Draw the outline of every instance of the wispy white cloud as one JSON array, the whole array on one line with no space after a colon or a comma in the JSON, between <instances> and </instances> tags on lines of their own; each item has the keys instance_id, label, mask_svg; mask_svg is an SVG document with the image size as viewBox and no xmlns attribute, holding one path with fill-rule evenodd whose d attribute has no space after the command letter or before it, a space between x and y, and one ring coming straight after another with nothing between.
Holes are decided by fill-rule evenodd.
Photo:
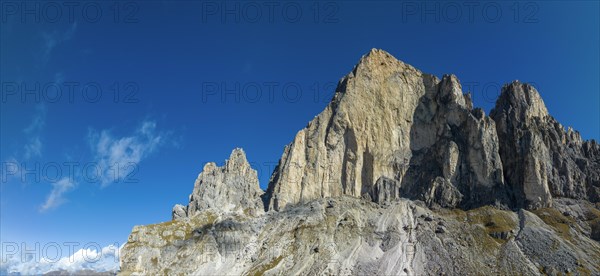
<instances>
[{"instance_id":1,"label":"wispy white cloud","mask_svg":"<svg viewBox=\"0 0 600 276\"><path fill-rule=\"evenodd\" d=\"M39 136L34 136L36 137L31 137L29 143L27 143L24 147L25 152L24 155L25 159L30 159L30 158L35 156L40 157L41 155L42 144Z\"/></svg>"},{"instance_id":2,"label":"wispy white cloud","mask_svg":"<svg viewBox=\"0 0 600 276\"><path fill-rule=\"evenodd\" d=\"M44 40L42 56L43 64L46 64L50 58L52 52L57 46L66 41L70 40L73 36L77 28L77 22L74 22L66 31L62 32L55 30L51 32L46 32L42 33L43 40Z\"/></svg>"},{"instance_id":3,"label":"wispy white cloud","mask_svg":"<svg viewBox=\"0 0 600 276\"><path fill-rule=\"evenodd\" d=\"M23 131L26 134L23 157L26 161L27 160L33 157L41 157L42 151L41 133L45 125L46 111L45 105L41 104L36 106L36 109L32 121Z\"/></svg>"},{"instance_id":4,"label":"wispy white cloud","mask_svg":"<svg viewBox=\"0 0 600 276\"><path fill-rule=\"evenodd\" d=\"M109 245L98 250L91 248L83 248L68 256L45 256L34 258L26 259L19 253L3 257L0 264L0 274L2 275L14 273L18 273L22 275L41 275L49 272L66 271L70 273L80 272L84 270L90 270L96 272L116 272L119 268L119 256L121 248L114 245ZM63 248L59 253L68 252L67 248Z\"/></svg>"},{"instance_id":5,"label":"wispy white cloud","mask_svg":"<svg viewBox=\"0 0 600 276\"><path fill-rule=\"evenodd\" d=\"M41 213L57 207L64 203L65 203L66 199L64 198L64 194L74 189L76 185L76 183L70 179L65 177L51 184L53 187L44 204L41 205L40 209Z\"/></svg>"},{"instance_id":6,"label":"wispy white cloud","mask_svg":"<svg viewBox=\"0 0 600 276\"><path fill-rule=\"evenodd\" d=\"M124 137L114 137L107 129L100 132L90 131L89 138L91 146L96 158L97 169L100 171L101 183L103 187L115 182L123 181L127 181L127 176L135 170L140 162L158 149L165 141L168 134L156 131L156 123L153 121L144 121L141 125L132 135Z\"/></svg>"},{"instance_id":7,"label":"wispy white cloud","mask_svg":"<svg viewBox=\"0 0 600 276\"><path fill-rule=\"evenodd\" d=\"M32 158L36 158L42 157L43 144L41 135L45 125L46 113L46 108L44 104L38 104L35 108L31 122L27 126L22 129L24 135L19 141L23 141L22 148L20 147L16 148L12 156L9 157L1 162L2 168L0 171L0 186L17 179L21 184L25 184L22 165L26 162L31 161ZM30 178L36 178L31 176L30 176Z\"/></svg>"},{"instance_id":8,"label":"wispy white cloud","mask_svg":"<svg viewBox=\"0 0 600 276\"><path fill-rule=\"evenodd\" d=\"M43 143L41 137L42 131L45 125L46 111L45 105L41 104L36 106L31 122L22 130L24 134L23 140L22 150L19 148L15 150L14 155L1 162L3 167L0 171L0 184L5 184L11 179L21 179L21 161L28 161L33 158L42 156Z\"/></svg>"},{"instance_id":9,"label":"wispy white cloud","mask_svg":"<svg viewBox=\"0 0 600 276\"><path fill-rule=\"evenodd\" d=\"M39 211L43 213L57 208L66 202L66 194L76 189L79 183L89 181L100 182L102 188L116 182L129 182L136 181L134 173L138 171L138 164L155 152L162 146L168 143L175 145L177 139L171 139L172 133L157 130L156 121L143 121L140 125L131 135L122 137L113 135L109 130L96 131L90 129L88 137L95 167L62 178L51 183L52 187L44 202L40 204ZM42 145L40 133L45 123L45 106L40 106L36 115L30 124L23 130L26 135L26 143L21 161L27 161L33 157L42 157ZM12 157L3 162L0 177L0 182L3 184L13 180L19 180L25 184L21 167L23 163Z\"/></svg>"}]
</instances>

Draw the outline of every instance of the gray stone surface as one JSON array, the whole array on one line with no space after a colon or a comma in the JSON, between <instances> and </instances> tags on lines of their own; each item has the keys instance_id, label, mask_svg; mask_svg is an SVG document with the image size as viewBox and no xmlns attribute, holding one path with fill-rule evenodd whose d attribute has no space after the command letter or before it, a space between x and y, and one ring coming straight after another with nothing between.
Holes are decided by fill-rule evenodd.
<instances>
[{"instance_id":1,"label":"gray stone surface","mask_svg":"<svg viewBox=\"0 0 600 276\"><path fill-rule=\"evenodd\" d=\"M593 275L600 274L600 244L584 234L576 223L556 221L552 208L517 212L502 210L487 206L466 211L446 209L431 210L415 201L404 199L381 205L358 198L344 196L335 198L324 198L288 207L280 212L272 211L257 217L249 217L232 214L217 214L209 210L201 211L188 220L180 220L154 225L135 227L121 254L121 275L178 275L313 275L317 274L346 275L540 275L541 271Z\"/></svg>"},{"instance_id":2,"label":"gray stone surface","mask_svg":"<svg viewBox=\"0 0 600 276\"><path fill-rule=\"evenodd\" d=\"M247 160L244 151L238 148L233 150L229 158L222 167L218 167L215 163L211 162L207 163L195 182L193 191L189 198L190 200L188 206L175 205L172 212L173 219L181 219L194 216L198 212L209 209L221 213L235 212L253 216L262 214L264 211L264 206L261 197L264 192L260 189L256 170L252 169Z\"/></svg>"},{"instance_id":3,"label":"gray stone surface","mask_svg":"<svg viewBox=\"0 0 600 276\"><path fill-rule=\"evenodd\" d=\"M579 199L585 199L595 202L599 202L600 182L600 147L596 141L583 141L578 133L570 128L566 129L549 115L544 103L536 89L530 85L516 81L505 86L491 114L496 122L497 130L500 143L500 153L503 162L506 181L512 189L513 199L516 205L531 208L535 208L551 206L553 197L565 197Z\"/></svg>"}]
</instances>

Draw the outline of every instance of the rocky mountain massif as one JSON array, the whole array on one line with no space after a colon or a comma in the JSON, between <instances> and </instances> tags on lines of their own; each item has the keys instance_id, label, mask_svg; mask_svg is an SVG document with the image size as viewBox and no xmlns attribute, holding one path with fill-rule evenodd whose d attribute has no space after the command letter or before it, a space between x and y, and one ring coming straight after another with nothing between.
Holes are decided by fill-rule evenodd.
<instances>
[{"instance_id":1,"label":"rocky mountain massif","mask_svg":"<svg viewBox=\"0 0 600 276\"><path fill-rule=\"evenodd\" d=\"M516 81L504 86L492 112L487 116L482 109L474 108L469 94L464 94L455 75L444 75L441 80L396 59L386 52L374 49L364 56L349 74L340 80L332 101L287 145L265 193L259 187L256 171L250 167L242 150L236 148L222 168L209 162L197 178L188 206L175 205L171 222L135 227L121 253L121 274L276 275L360 275L549 274L600 275L600 146L594 141L583 141L577 132L563 127L549 114L538 92L530 85Z\"/></svg>"}]
</instances>

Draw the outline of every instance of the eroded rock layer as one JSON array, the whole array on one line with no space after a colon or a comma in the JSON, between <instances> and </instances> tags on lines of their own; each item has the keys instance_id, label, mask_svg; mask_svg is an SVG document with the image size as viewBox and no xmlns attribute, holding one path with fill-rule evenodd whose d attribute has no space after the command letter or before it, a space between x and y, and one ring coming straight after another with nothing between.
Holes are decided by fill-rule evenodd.
<instances>
[{"instance_id":1,"label":"eroded rock layer","mask_svg":"<svg viewBox=\"0 0 600 276\"><path fill-rule=\"evenodd\" d=\"M513 212L486 206L466 211L446 208L431 210L422 202L403 199L383 205L352 197L343 197L319 199L300 205L291 206L280 212L270 212L258 217L218 214L210 210L201 211L188 220L177 220L160 224L135 227L121 253L121 275L375 275L538 275L544 273L548 275L570 274L579 275L599 275L600 243L590 238L592 230L598 231L599 210L588 202L556 203L560 209L544 208L531 212L524 210Z\"/></svg>"}]
</instances>

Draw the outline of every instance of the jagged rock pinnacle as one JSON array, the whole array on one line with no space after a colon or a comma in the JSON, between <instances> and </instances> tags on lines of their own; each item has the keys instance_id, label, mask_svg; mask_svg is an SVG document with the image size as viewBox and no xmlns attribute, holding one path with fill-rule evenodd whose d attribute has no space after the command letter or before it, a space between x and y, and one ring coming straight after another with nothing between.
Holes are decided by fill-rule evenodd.
<instances>
[{"instance_id":1,"label":"jagged rock pinnacle","mask_svg":"<svg viewBox=\"0 0 600 276\"><path fill-rule=\"evenodd\" d=\"M536 89L529 84L519 82L518 80L511 83L504 85L495 106L494 111L499 112L514 112L516 117L518 115L520 120L525 120L525 118L533 118L531 117L543 118L548 115L547 109L541 97Z\"/></svg>"},{"instance_id":2,"label":"jagged rock pinnacle","mask_svg":"<svg viewBox=\"0 0 600 276\"><path fill-rule=\"evenodd\" d=\"M240 212L245 214L258 215L264 211L264 207L261 199L263 192L259 187L257 172L251 167L246 158L245 152L240 148L236 148L232 152L229 158L222 167L218 167L214 162L207 163L198 177L194 185L194 189L190 197L190 201L187 207L180 205L176 205L173 209L173 219L178 219L187 217L191 217L195 214L204 210L211 209L219 213Z\"/></svg>"},{"instance_id":3,"label":"jagged rock pinnacle","mask_svg":"<svg viewBox=\"0 0 600 276\"><path fill-rule=\"evenodd\" d=\"M564 129L549 113L540 95L533 86L516 81L504 86L495 106L490 115L496 123L497 131L500 142L500 153L504 167L505 179L512 190L514 205L529 208L551 207L553 197L565 197L598 201L600 192L600 164L594 161L598 155L585 153L584 145L590 145L590 142L582 142L580 136Z\"/></svg>"}]
</instances>

